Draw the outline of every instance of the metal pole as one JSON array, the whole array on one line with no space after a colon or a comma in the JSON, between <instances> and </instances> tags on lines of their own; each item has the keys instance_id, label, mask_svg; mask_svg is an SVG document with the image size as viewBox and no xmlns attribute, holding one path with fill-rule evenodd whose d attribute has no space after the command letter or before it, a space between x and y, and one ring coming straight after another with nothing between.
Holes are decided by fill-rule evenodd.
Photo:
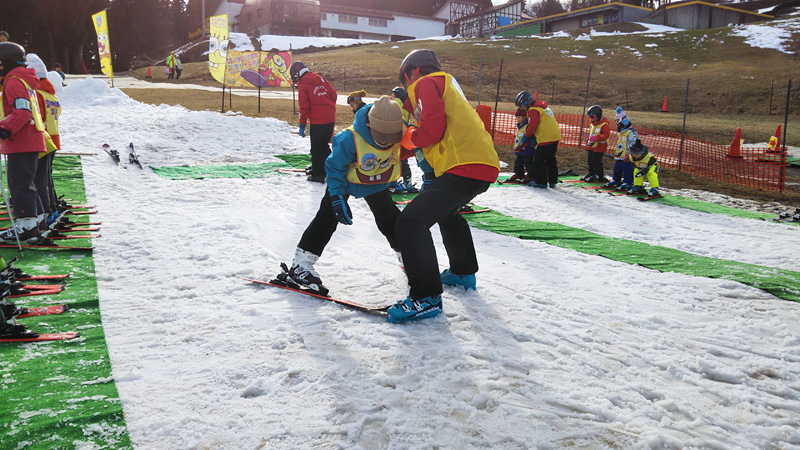
<instances>
[{"instance_id":1,"label":"metal pole","mask_svg":"<svg viewBox=\"0 0 800 450\"><path fill-rule=\"evenodd\" d=\"M626 110L630 109L629 108L629 102L628 91L627 86L625 90L626 106Z\"/></svg>"},{"instance_id":2,"label":"metal pole","mask_svg":"<svg viewBox=\"0 0 800 450\"><path fill-rule=\"evenodd\" d=\"M291 77L291 73L290 76L290 82L292 89L293 110L293 114L297 114L295 98L295 88L294 81ZM291 53L292 49L291 42L289 45L289 52Z\"/></svg>"},{"instance_id":3,"label":"metal pole","mask_svg":"<svg viewBox=\"0 0 800 450\"><path fill-rule=\"evenodd\" d=\"M581 116L581 121L580 132L579 136L578 145L582 146L582 135L586 110L586 105L588 100L588 96L591 74L592 66L590 66L588 75L587 80L587 85L585 95L585 99L583 107L583 112Z\"/></svg>"},{"instance_id":4,"label":"metal pole","mask_svg":"<svg viewBox=\"0 0 800 450\"><path fill-rule=\"evenodd\" d=\"M202 26L202 36L206 36L206 25L205 4L205 0L202 0L201 3Z\"/></svg>"},{"instance_id":5,"label":"metal pole","mask_svg":"<svg viewBox=\"0 0 800 450\"><path fill-rule=\"evenodd\" d=\"M225 96L224 98L225 90L225 86L223 83L222 90L222 100L221 109L221 113L224 113L224 104Z\"/></svg>"},{"instance_id":6,"label":"metal pole","mask_svg":"<svg viewBox=\"0 0 800 450\"><path fill-rule=\"evenodd\" d=\"M502 76L503 59L501 58L500 68L499 72L497 88L495 107L492 128L492 139L494 139L496 124L497 108L499 100L499 94Z\"/></svg>"},{"instance_id":7,"label":"metal pole","mask_svg":"<svg viewBox=\"0 0 800 450\"><path fill-rule=\"evenodd\" d=\"M481 103L481 92L482 72L482 56L480 57L479 70L479 76L478 97L478 105L482 104Z\"/></svg>"},{"instance_id":8,"label":"metal pole","mask_svg":"<svg viewBox=\"0 0 800 450\"><path fill-rule=\"evenodd\" d=\"M554 81L552 82L551 95L551 103L555 103L554 98Z\"/></svg>"},{"instance_id":9,"label":"metal pole","mask_svg":"<svg viewBox=\"0 0 800 450\"><path fill-rule=\"evenodd\" d=\"M781 168L779 190L782 194L784 188L786 165L786 155L787 141L786 143L790 99L791 89L791 78L788 83L787 94L786 106L785 111L785 116L781 154Z\"/></svg>"},{"instance_id":10,"label":"metal pole","mask_svg":"<svg viewBox=\"0 0 800 450\"><path fill-rule=\"evenodd\" d=\"M347 92L346 83L346 69L347 68L343 69L343 91Z\"/></svg>"},{"instance_id":11,"label":"metal pole","mask_svg":"<svg viewBox=\"0 0 800 450\"><path fill-rule=\"evenodd\" d=\"M683 124L681 136L681 141L680 145L678 167L678 171L680 171L682 166L682 154L684 146L686 121L688 108L689 88L689 83L691 79L687 78L687 83L685 101L684 109Z\"/></svg>"},{"instance_id":12,"label":"metal pole","mask_svg":"<svg viewBox=\"0 0 800 450\"><path fill-rule=\"evenodd\" d=\"M261 92L262 78L258 76L258 112L260 115L261 103ZM258 54L258 58L259 62L257 71L259 71L261 66L261 52L259 49Z\"/></svg>"}]
</instances>

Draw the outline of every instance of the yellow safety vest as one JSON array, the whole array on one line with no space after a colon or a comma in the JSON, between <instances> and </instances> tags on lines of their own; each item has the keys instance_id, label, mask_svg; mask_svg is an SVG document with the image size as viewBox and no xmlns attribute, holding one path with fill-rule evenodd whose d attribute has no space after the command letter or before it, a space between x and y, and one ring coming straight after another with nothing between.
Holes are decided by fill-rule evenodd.
<instances>
[{"instance_id":1,"label":"yellow safety vest","mask_svg":"<svg viewBox=\"0 0 800 450\"><path fill-rule=\"evenodd\" d=\"M638 135L633 128L628 128L624 130L619 132L618 137L618 141L617 148L614 155L614 158L624 160L628 154L630 146L634 143Z\"/></svg>"},{"instance_id":2,"label":"yellow safety vest","mask_svg":"<svg viewBox=\"0 0 800 450\"><path fill-rule=\"evenodd\" d=\"M647 153L642 159L637 161L630 158L631 163L633 164L635 168L641 170L646 168L651 165L657 167L657 162L654 155L651 153Z\"/></svg>"},{"instance_id":3,"label":"yellow safety vest","mask_svg":"<svg viewBox=\"0 0 800 450\"><path fill-rule=\"evenodd\" d=\"M454 167L472 164L484 164L494 167L499 171L499 159L490 134L486 132L485 126L478 115L454 83L453 77L445 72L436 72L420 78L410 85L408 89L409 99L415 106L415 114L419 119L423 105L418 105L415 96L415 85L421 80L427 77L445 76L445 86L442 94L446 124L443 136L439 142L423 148L425 158L434 170L436 177L440 176Z\"/></svg>"},{"instance_id":4,"label":"yellow safety vest","mask_svg":"<svg viewBox=\"0 0 800 450\"><path fill-rule=\"evenodd\" d=\"M40 90L36 93L43 97L45 102L45 127L47 132L51 135L60 135L59 131L58 120L60 116L61 110L60 102L54 94Z\"/></svg>"},{"instance_id":5,"label":"yellow safety vest","mask_svg":"<svg viewBox=\"0 0 800 450\"><path fill-rule=\"evenodd\" d=\"M606 123L605 121L601 121L596 126L594 123L590 123L589 136L598 135L602 132L602 128ZM596 147L600 144L607 143L607 140L602 141L598 140L590 144L590 147Z\"/></svg>"},{"instance_id":6,"label":"yellow safety vest","mask_svg":"<svg viewBox=\"0 0 800 450\"><path fill-rule=\"evenodd\" d=\"M401 170L400 157L400 144L398 143L386 149L375 148L364 139L355 131L353 125L347 128L353 135L356 148L356 161L351 163L346 176L347 181L351 183L364 185L388 183L394 181L400 177Z\"/></svg>"},{"instance_id":7,"label":"yellow safety vest","mask_svg":"<svg viewBox=\"0 0 800 450\"><path fill-rule=\"evenodd\" d=\"M536 110L539 114L539 123L533 137L536 137L537 143L544 143L560 141L561 139L561 134L559 126L555 118L553 111L548 107L546 109L534 106L529 109Z\"/></svg>"},{"instance_id":8,"label":"yellow safety vest","mask_svg":"<svg viewBox=\"0 0 800 450\"><path fill-rule=\"evenodd\" d=\"M524 124L521 128L518 128L517 134L515 138L514 147L515 149L522 145L523 140L525 136L526 131L528 124Z\"/></svg>"}]
</instances>

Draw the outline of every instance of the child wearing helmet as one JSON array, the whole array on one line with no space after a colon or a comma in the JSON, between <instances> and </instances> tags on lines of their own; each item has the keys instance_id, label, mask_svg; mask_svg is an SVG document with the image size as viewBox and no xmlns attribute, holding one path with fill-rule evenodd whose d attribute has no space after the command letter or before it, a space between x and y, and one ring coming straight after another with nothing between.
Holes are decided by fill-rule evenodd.
<instances>
[{"instance_id":1,"label":"child wearing helmet","mask_svg":"<svg viewBox=\"0 0 800 450\"><path fill-rule=\"evenodd\" d=\"M602 108L598 105L592 105L587 112L587 115L591 121L588 138L585 145L587 152L588 173L582 179L589 182L605 181L603 162L603 155L607 152L608 142L611 132L611 127L610 122L603 114Z\"/></svg>"},{"instance_id":2,"label":"child wearing helmet","mask_svg":"<svg viewBox=\"0 0 800 450\"><path fill-rule=\"evenodd\" d=\"M536 149L535 137L532 141L526 138L525 134L529 123L528 114L526 109L521 108L516 111L515 116L518 128L514 144L515 161L513 166L514 170L514 174L502 183L515 184L530 184L533 180L533 160Z\"/></svg>"},{"instance_id":3,"label":"child wearing helmet","mask_svg":"<svg viewBox=\"0 0 800 450\"><path fill-rule=\"evenodd\" d=\"M617 123L618 139L617 146L614 154L615 164L613 169L612 180L606 185L610 187L616 187L620 190L626 191L632 187L633 181L633 165L629 162L629 147L638 139L638 135L631 122L621 107L617 107L615 119Z\"/></svg>"},{"instance_id":4,"label":"child wearing helmet","mask_svg":"<svg viewBox=\"0 0 800 450\"><path fill-rule=\"evenodd\" d=\"M528 123L524 136L524 141L535 148L532 161L533 167L532 180L528 186L540 188L555 188L558 182L558 173L556 157L557 148L561 138L561 132L553 111L544 101L526 91L521 91L515 100L516 105L527 112Z\"/></svg>"},{"instance_id":5,"label":"child wearing helmet","mask_svg":"<svg viewBox=\"0 0 800 450\"><path fill-rule=\"evenodd\" d=\"M398 77L408 94L407 109L415 114L417 129L411 128L404 138L407 148L418 148L433 171L433 181L400 213L395 228L410 289L408 297L398 302L387 310L387 320L393 324L437 316L442 312L442 284L457 286L472 290L476 288L475 274L479 269L469 225L457 211L495 182L499 173L499 160L491 138L474 108L470 105L453 76L443 71L437 56L433 51L425 49L411 51L402 62ZM440 274L436 253L430 229L438 223L451 267Z\"/></svg>"},{"instance_id":6,"label":"child wearing helmet","mask_svg":"<svg viewBox=\"0 0 800 450\"><path fill-rule=\"evenodd\" d=\"M325 160L331 152L329 144L334 131L337 93L327 80L315 73L310 71L301 61L295 61L290 68L290 76L298 88L298 102L300 110L299 119L299 135L305 138L306 122L310 123L309 133L311 148L311 172L308 177L309 181L324 183L326 174L325 169Z\"/></svg>"},{"instance_id":7,"label":"child wearing helmet","mask_svg":"<svg viewBox=\"0 0 800 450\"><path fill-rule=\"evenodd\" d=\"M654 155L650 153L648 147L642 144L641 140L637 139L630 148L630 160L634 168L634 186L630 191L631 194L643 194L647 193L651 196L656 196L660 195L658 190L659 184L658 176L659 168L658 164ZM644 177L647 177L650 187L649 192L644 189Z\"/></svg>"}]
</instances>

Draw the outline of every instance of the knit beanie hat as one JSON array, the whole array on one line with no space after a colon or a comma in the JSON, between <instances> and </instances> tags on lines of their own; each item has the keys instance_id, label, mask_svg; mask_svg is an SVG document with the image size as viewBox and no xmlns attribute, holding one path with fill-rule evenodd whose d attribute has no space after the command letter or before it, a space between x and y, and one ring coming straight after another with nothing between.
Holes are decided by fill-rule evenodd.
<instances>
[{"instance_id":1,"label":"knit beanie hat","mask_svg":"<svg viewBox=\"0 0 800 450\"><path fill-rule=\"evenodd\" d=\"M616 121L622 125L624 127L626 127L630 125L630 121L625 113L621 107L617 107L616 110Z\"/></svg>"},{"instance_id":2,"label":"knit beanie hat","mask_svg":"<svg viewBox=\"0 0 800 450\"><path fill-rule=\"evenodd\" d=\"M388 96L384 95L374 102L370 109L368 114L369 124L373 140L386 144L395 144L400 142L403 136L403 131L404 123L402 113L398 104Z\"/></svg>"},{"instance_id":3,"label":"knit beanie hat","mask_svg":"<svg viewBox=\"0 0 800 450\"><path fill-rule=\"evenodd\" d=\"M348 96L347 101L347 103L355 102L353 101L359 102L363 102L362 98L366 96L367 95L366 91L362 90L360 91L351 92Z\"/></svg>"},{"instance_id":4,"label":"knit beanie hat","mask_svg":"<svg viewBox=\"0 0 800 450\"><path fill-rule=\"evenodd\" d=\"M524 109L520 108L521 109L517 109L515 113L515 117L526 117L528 116L528 112Z\"/></svg>"},{"instance_id":5,"label":"knit beanie hat","mask_svg":"<svg viewBox=\"0 0 800 450\"><path fill-rule=\"evenodd\" d=\"M35 54L31 53L26 55L26 67L34 69L38 78L47 78L47 71L45 63Z\"/></svg>"}]
</instances>

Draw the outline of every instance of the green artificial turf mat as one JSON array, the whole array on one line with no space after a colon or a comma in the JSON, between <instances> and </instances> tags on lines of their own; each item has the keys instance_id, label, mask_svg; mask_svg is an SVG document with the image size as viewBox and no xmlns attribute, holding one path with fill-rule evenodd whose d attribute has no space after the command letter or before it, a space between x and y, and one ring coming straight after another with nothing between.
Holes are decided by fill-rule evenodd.
<instances>
[{"instance_id":1,"label":"green artificial turf mat","mask_svg":"<svg viewBox=\"0 0 800 450\"><path fill-rule=\"evenodd\" d=\"M464 216L471 226L496 233L526 239L538 241L588 254L601 256L620 262L639 265L663 272L672 272L704 277L732 280L761 289L781 298L794 301L800 301L800 272L779 269L763 266L701 256L677 250L624 239L606 237L577 228L555 223L533 221L509 217L495 211Z\"/></svg>"},{"instance_id":2,"label":"green artificial turf mat","mask_svg":"<svg viewBox=\"0 0 800 450\"><path fill-rule=\"evenodd\" d=\"M21 255L14 249L2 249L1 253L6 260L19 256L15 266L31 274L71 273L70 277L62 282L68 287L58 295L25 297L10 299L19 306L31 307L65 303L70 308L65 314L18 319L20 323L39 333L79 331L82 337L73 340L31 343L0 343L0 449L132 448L118 392L113 377L102 325L93 259L90 252L27 250ZM54 184L59 195L64 194L74 204L85 203L85 194L79 157L59 157L54 160ZM72 216L81 221L88 221L89 216ZM48 284L36 280L35 284Z\"/></svg>"}]
</instances>

